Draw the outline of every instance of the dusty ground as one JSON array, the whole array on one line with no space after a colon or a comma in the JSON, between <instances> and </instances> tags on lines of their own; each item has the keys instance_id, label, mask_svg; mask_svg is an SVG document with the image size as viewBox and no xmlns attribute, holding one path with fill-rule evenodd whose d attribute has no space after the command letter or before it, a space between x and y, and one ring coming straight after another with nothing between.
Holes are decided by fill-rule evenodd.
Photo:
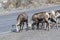
<instances>
[{"instance_id":1,"label":"dusty ground","mask_svg":"<svg viewBox=\"0 0 60 40\"><path fill-rule=\"evenodd\" d=\"M17 33L13 32L0 35L0 40L60 40L60 28L56 29L54 28L52 29L48 30L50 31L41 30L37 31L39 30L31 30L27 31L23 30L22 32Z\"/></svg>"}]
</instances>

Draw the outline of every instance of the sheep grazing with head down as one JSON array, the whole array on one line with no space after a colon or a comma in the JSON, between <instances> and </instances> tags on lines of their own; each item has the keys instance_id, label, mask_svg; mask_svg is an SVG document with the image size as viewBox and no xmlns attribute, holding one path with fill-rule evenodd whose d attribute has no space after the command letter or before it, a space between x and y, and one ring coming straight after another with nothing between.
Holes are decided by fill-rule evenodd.
<instances>
[{"instance_id":1,"label":"sheep grazing with head down","mask_svg":"<svg viewBox=\"0 0 60 40\"><path fill-rule=\"evenodd\" d=\"M26 13L27 12L22 12L24 13L19 14L17 18L17 22L16 27L17 33L19 31L18 26L20 26L20 30L23 30L24 23L25 21L28 29L28 17ZM22 27L22 25L23 25L23 26Z\"/></svg>"},{"instance_id":2,"label":"sheep grazing with head down","mask_svg":"<svg viewBox=\"0 0 60 40\"><path fill-rule=\"evenodd\" d=\"M48 20L49 16L48 12L41 12L33 14L32 18L33 24L32 25L32 29L34 29L34 25L38 26L37 27L38 30L39 28L39 23L46 23L47 24L46 29L47 27L49 31L49 25Z\"/></svg>"},{"instance_id":3,"label":"sheep grazing with head down","mask_svg":"<svg viewBox=\"0 0 60 40\"><path fill-rule=\"evenodd\" d=\"M60 10L56 10L55 12L56 16L57 26L58 28L58 25L60 17Z\"/></svg>"},{"instance_id":4,"label":"sheep grazing with head down","mask_svg":"<svg viewBox=\"0 0 60 40\"><path fill-rule=\"evenodd\" d=\"M57 23L56 18L55 11L52 10L50 14L49 12L50 16L49 14L49 20L55 24ZM51 29L53 27L52 25ZM56 28L57 28L57 27L56 26Z\"/></svg>"}]
</instances>

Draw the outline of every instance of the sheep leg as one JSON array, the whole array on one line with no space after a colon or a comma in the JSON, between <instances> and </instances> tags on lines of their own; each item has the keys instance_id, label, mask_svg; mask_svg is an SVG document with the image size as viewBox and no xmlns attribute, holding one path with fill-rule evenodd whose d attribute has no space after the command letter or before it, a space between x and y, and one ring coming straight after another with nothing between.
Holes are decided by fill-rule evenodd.
<instances>
[{"instance_id":1,"label":"sheep leg","mask_svg":"<svg viewBox=\"0 0 60 40\"><path fill-rule=\"evenodd\" d=\"M26 20L26 21L27 31L28 29L28 20Z\"/></svg>"},{"instance_id":2,"label":"sheep leg","mask_svg":"<svg viewBox=\"0 0 60 40\"><path fill-rule=\"evenodd\" d=\"M37 23L37 29L39 29L39 23Z\"/></svg>"}]
</instances>

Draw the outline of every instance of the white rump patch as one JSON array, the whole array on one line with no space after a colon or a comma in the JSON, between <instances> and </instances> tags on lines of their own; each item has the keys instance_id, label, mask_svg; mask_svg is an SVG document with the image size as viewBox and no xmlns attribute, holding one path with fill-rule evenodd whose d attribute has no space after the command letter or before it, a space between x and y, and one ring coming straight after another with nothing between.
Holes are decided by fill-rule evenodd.
<instances>
[{"instance_id":1,"label":"white rump patch","mask_svg":"<svg viewBox=\"0 0 60 40\"><path fill-rule=\"evenodd\" d=\"M33 21L29 21L28 23L28 27L30 27L31 29Z\"/></svg>"}]
</instances>

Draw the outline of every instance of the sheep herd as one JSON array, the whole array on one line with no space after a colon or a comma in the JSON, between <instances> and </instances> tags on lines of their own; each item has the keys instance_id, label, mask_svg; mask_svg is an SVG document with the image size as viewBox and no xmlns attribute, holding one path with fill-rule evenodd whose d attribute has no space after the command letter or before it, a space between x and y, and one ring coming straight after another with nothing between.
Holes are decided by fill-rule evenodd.
<instances>
[{"instance_id":1,"label":"sheep herd","mask_svg":"<svg viewBox=\"0 0 60 40\"><path fill-rule=\"evenodd\" d=\"M60 10L56 10L56 11L52 10L51 12L40 12L33 14L31 20L32 23L30 23L28 22L28 16L26 12L23 12L19 14L17 18L17 23L16 23L16 30L18 32L20 31L23 30L23 27L24 27L24 23L26 23L27 31L29 29L30 26L32 30L34 30L36 25L36 28L38 30L40 29L39 27L41 27L42 30L42 26L45 24L45 26L44 26L45 28L43 28L43 29L49 30L50 28L52 28L53 26L51 27L51 22L53 24L53 23L56 24L56 28L58 27L58 20L57 19L60 18ZM42 23L42 26L39 26L40 24L39 23ZM20 30L18 26L20 26Z\"/></svg>"}]
</instances>

